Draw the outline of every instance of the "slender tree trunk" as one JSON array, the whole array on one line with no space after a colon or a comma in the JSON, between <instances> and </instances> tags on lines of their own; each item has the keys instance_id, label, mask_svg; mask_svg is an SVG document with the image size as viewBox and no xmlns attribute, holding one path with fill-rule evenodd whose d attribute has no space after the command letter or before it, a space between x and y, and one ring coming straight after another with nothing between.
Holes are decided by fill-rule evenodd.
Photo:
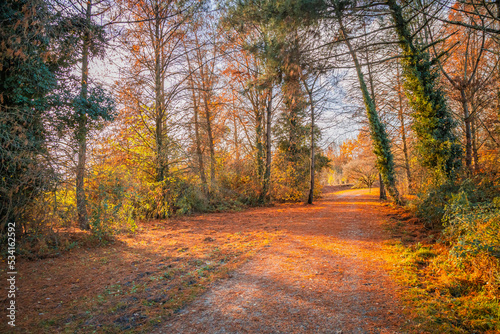
<instances>
[{"instance_id":1,"label":"slender tree trunk","mask_svg":"<svg viewBox=\"0 0 500 334\"><path fill-rule=\"evenodd\" d=\"M366 57L368 73L368 76L372 100L375 107L376 109L376 98L374 86L372 73L371 70L371 66L369 62L369 55L367 50L366 53ZM380 189L379 192L379 199L382 200L386 200L387 196L384 183L382 177L380 173L378 174L379 178ZM366 35L366 26L364 26L364 32Z\"/></svg>"},{"instance_id":2,"label":"slender tree trunk","mask_svg":"<svg viewBox=\"0 0 500 334\"><path fill-rule=\"evenodd\" d=\"M409 156L407 144L406 133L404 118L403 111L402 113L402 108L399 108L398 114L401 126L401 133L403 146L403 150L405 163L405 168L407 176L409 189L412 189L412 182L411 171L409 161Z\"/></svg>"},{"instance_id":3,"label":"slender tree trunk","mask_svg":"<svg viewBox=\"0 0 500 334\"><path fill-rule=\"evenodd\" d=\"M337 13L337 18L344 38L354 63L356 70L365 105L370 128L370 132L374 148L374 152L377 158L377 166L389 193L396 203L400 204L401 200L395 182L395 174L393 158L390 146L390 142L384 126L380 121L374 102L367 88L358 58L349 40L341 18L341 13Z\"/></svg>"},{"instance_id":4,"label":"slender tree trunk","mask_svg":"<svg viewBox=\"0 0 500 334\"><path fill-rule=\"evenodd\" d=\"M204 102L206 121L208 141L209 146L210 160L210 180L212 191L215 185L215 167L216 163L215 158L214 143L212 130L211 117L208 100L208 93L206 88L204 88Z\"/></svg>"},{"instance_id":5,"label":"slender tree trunk","mask_svg":"<svg viewBox=\"0 0 500 334\"><path fill-rule=\"evenodd\" d=\"M463 89L460 91L461 95L461 99L464 116L465 129L466 141L466 155L465 160L467 169L470 174L472 171L472 146L471 123L471 119L468 107L466 95Z\"/></svg>"},{"instance_id":6,"label":"slender tree trunk","mask_svg":"<svg viewBox=\"0 0 500 334\"><path fill-rule=\"evenodd\" d=\"M268 90L268 96L266 118L266 162L265 167L262 196L265 201L270 201L270 195L269 191L271 170L271 148L272 150L271 143L271 130L272 112L273 92L272 85Z\"/></svg>"},{"instance_id":7,"label":"slender tree trunk","mask_svg":"<svg viewBox=\"0 0 500 334\"><path fill-rule=\"evenodd\" d=\"M208 65L204 64L203 56L201 53L200 44L199 44L197 35L195 33L195 38L196 44L198 48L197 53L198 62L200 67L200 76L202 88L203 96L202 96L204 105L205 113L206 129L207 133L209 150L210 158L210 190L214 190L215 184L215 169L216 163L215 156L214 141L212 129L212 124L210 108L210 101L209 90L211 86L212 82L211 73L209 72Z\"/></svg>"},{"instance_id":8,"label":"slender tree trunk","mask_svg":"<svg viewBox=\"0 0 500 334\"><path fill-rule=\"evenodd\" d=\"M382 179L382 175L380 173L378 174L379 178L380 190L379 195L379 199L382 200L386 200L387 198L387 196L384 183Z\"/></svg>"},{"instance_id":9,"label":"slender tree trunk","mask_svg":"<svg viewBox=\"0 0 500 334\"><path fill-rule=\"evenodd\" d=\"M255 122L256 146L256 153L257 175L260 183L263 185L264 167L264 147L262 142L263 136L263 111L260 102L257 102L257 105L255 117L256 117ZM256 100L259 101L259 99Z\"/></svg>"},{"instance_id":10,"label":"slender tree trunk","mask_svg":"<svg viewBox=\"0 0 500 334\"><path fill-rule=\"evenodd\" d=\"M408 187L411 191L412 187L412 182L410 165L409 160L409 156L407 144L406 132L406 128L404 120L403 107L403 101L401 93L402 93L402 86L400 78L399 65L397 65L397 73L398 93L399 107L398 112L398 116L400 121L401 127L401 135L403 146L404 159L405 163L405 168L407 176L408 183Z\"/></svg>"},{"instance_id":11,"label":"slender tree trunk","mask_svg":"<svg viewBox=\"0 0 500 334\"><path fill-rule=\"evenodd\" d=\"M86 203L86 196L84 186L84 181L86 158L86 149L87 145L86 132L86 125L85 116L81 116L78 126L78 159L76 173L76 198L77 202L78 224L81 229L90 230L88 219Z\"/></svg>"},{"instance_id":12,"label":"slender tree trunk","mask_svg":"<svg viewBox=\"0 0 500 334\"><path fill-rule=\"evenodd\" d=\"M154 39L155 57L155 110L155 135L157 162L156 181L160 182L164 180L165 176L165 151L163 139L163 123L164 119L163 115L164 111L162 107L163 103L162 84L161 52L160 29L159 4L155 5L155 33Z\"/></svg>"},{"instance_id":13,"label":"slender tree trunk","mask_svg":"<svg viewBox=\"0 0 500 334\"><path fill-rule=\"evenodd\" d=\"M311 122L310 139L310 186L307 203L309 204L313 204L314 195L315 175L315 152L314 148L315 144L314 138L315 122L315 106L313 97L313 93L315 81L310 88L306 80L302 76L303 83L306 91L308 95L311 114L310 115Z\"/></svg>"},{"instance_id":14,"label":"slender tree trunk","mask_svg":"<svg viewBox=\"0 0 500 334\"><path fill-rule=\"evenodd\" d=\"M199 127L199 113L197 101L196 96L194 92L194 87L192 87L193 97L194 120L195 130L196 154L198 159L199 173L202 184L203 191L206 196L209 197L207 182L205 172L203 160L203 156L201 148L201 141Z\"/></svg>"},{"instance_id":15,"label":"slender tree trunk","mask_svg":"<svg viewBox=\"0 0 500 334\"><path fill-rule=\"evenodd\" d=\"M195 136L196 154L198 162L198 169L200 178L202 185L203 192L209 200L209 195L210 196L206 178L204 165L203 156L201 145L200 125L199 118L199 95L196 95L195 87L191 63L186 47L185 46L186 53L186 57L188 65L189 73L189 79L190 87L192 95L193 107L193 114L195 132Z\"/></svg>"},{"instance_id":16,"label":"slender tree trunk","mask_svg":"<svg viewBox=\"0 0 500 334\"><path fill-rule=\"evenodd\" d=\"M476 125L476 121L475 112L474 112L470 115L471 119L471 125L472 145L472 150L474 166L474 170L477 171L479 170L479 160L478 155L477 140Z\"/></svg>"},{"instance_id":17,"label":"slender tree trunk","mask_svg":"<svg viewBox=\"0 0 500 334\"><path fill-rule=\"evenodd\" d=\"M234 102L234 96L233 98L233 117L234 137L234 148L236 156L235 155L236 167L236 172L239 177L240 171L240 158L239 145L238 134L237 119L235 107Z\"/></svg>"},{"instance_id":18,"label":"slender tree trunk","mask_svg":"<svg viewBox=\"0 0 500 334\"><path fill-rule=\"evenodd\" d=\"M78 223L81 229L90 230L88 219L85 190L84 185L87 143L87 118L86 114L81 114L79 117L77 132L78 152L78 159L76 173L76 195L77 205ZM88 69L90 40L90 32L86 29L83 39L82 64L81 95L85 101L88 97ZM86 23L90 28L92 5L92 0L87 0L86 19Z\"/></svg>"},{"instance_id":19,"label":"slender tree trunk","mask_svg":"<svg viewBox=\"0 0 500 334\"><path fill-rule=\"evenodd\" d=\"M315 181L315 158L314 143L315 145L314 137L315 117L314 104L312 94L313 93L308 91L309 95L311 114L311 120L310 143L310 149L311 153L310 158L310 187L308 199L308 204L313 204L314 191Z\"/></svg>"},{"instance_id":20,"label":"slender tree trunk","mask_svg":"<svg viewBox=\"0 0 500 334\"><path fill-rule=\"evenodd\" d=\"M297 161L298 145L298 111L299 113L298 106L298 95L300 94L299 79L298 75L295 74L294 71L290 71L291 73L287 74L284 80L285 84L284 85L285 104L288 112L288 120L289 124L288 135L288 139L289 145L287 159L289 163L291 162L295 163Z\"/></svg>"}]
</instances>

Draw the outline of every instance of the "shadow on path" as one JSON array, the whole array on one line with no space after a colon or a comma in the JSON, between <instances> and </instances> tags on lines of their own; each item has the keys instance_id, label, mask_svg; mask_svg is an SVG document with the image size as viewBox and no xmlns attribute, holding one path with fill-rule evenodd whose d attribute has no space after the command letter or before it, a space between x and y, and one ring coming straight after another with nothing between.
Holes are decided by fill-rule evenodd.
<instances>
[{"instance_id":1,"label":"shadow on path","mask_svg":"<svg viewBox=\"0 0 500 334\"><path fill-rule=\"evenodd\" d=\"M270 209L258 209L251 212L248 219L273 219L276 228L285 234L234 273L230 279L220 282L158 329L158 333L396 333L402 320L394 286L383 267L382 244L386 237L380 226L385 216L381 210L377 191L357 190L348 190L335 193L327 191L323 199L312 206L301 205L277 207Z\"/></svg>"}]
</instances>

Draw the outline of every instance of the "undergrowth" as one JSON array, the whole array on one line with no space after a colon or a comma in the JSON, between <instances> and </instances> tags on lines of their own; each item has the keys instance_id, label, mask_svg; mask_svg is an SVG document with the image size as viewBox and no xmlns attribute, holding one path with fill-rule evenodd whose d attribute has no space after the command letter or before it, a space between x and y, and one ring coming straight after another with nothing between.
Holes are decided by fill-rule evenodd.
<instances>
[{"instance_id":1,"label":"undergrowth","mask_svg":"<svg viewBox=\"0 0 500 334\"><path fill-rule=\"evenodd\" d=\"M389 245L392 256L390 261L394 268L393 272L400 284L405 287L403 300L408 304L416 332L441 333L498 333L500 329L500 310L498 288L498 260L484 255L478 256L474 264L460 265L450 254L449 249L440 244L430 245L417 244L406 246L399 242ZM487 284L482 273L487 268L491 269L485 272L496 273L497 277L496 283Z\"/></svg>"},{"instance_id":2,"label":"undergrowth","mask_svg":"<svg viewBox=\"0 0 500 334\"><path fill-rule=\"evenodd\" d=\"M448 198L441 203L434 202L434 208L426 208L433 213L439 211L441 235L437 242L425 244L418 243L406 244L402 241L387 244L392 254L389 260L394 269L393 273L401 284L406 287L403 298L410 308L413 322L417 324L417 332L442 333L500 333L500 197L493 197L497 194L491 184L481 185L469 180L455 188L456 192L444 193L443 189L451 189L445 186L430 194L429 198ZM400 223L392 227L398 229L405 228Z\"/></svg>"}]
</instances>

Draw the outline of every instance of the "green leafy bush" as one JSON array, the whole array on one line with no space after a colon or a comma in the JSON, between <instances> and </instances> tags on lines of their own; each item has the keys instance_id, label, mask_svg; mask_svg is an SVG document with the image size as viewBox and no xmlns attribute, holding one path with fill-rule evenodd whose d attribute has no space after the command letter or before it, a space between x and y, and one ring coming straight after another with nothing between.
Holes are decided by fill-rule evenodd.
<instances>
[{"instance_id":1,"label":"green leafy bush","mask_svg":"<svg viewBox=\"0 0 500 334\"><path fill-rule=\"evenodd\" d=\"M177 214L189 214L195 212L201 212L206 211L207 205L202 193L193 185L186 180L174 177L170 177L158 182L151 182L147 184L147 190L142 194L138 196L135 204L138 216L146 218L167 218Z\"/></svg>"},{"instance_id":2,"label":"green leafy bush","mask_svg":"<svg viewBox=\"0 0 500 334\"><path fill-rule=\"evenodd\" d=\"M478 255L481 251L497 257L500 258L500 197L496 197L490 202L484 202L474 203L470 201L467 192L463 190L457 194L452 196L450 203L446 207L446 212L444 218L445 225L444 236L453 244L450 254L460 259Z\"/></svg>"},{"instance_id":3,"label":"green leafy bush","mask_svg":"<svg viewBox=\"0 0 500 334\"><path fill-rule=\"evenodd\" d=\"M423 219L429 227L440 227L443 221L446 211L447 206L457 194L462 193L467 197L467 201L473 204L491 202L496 196L500 196L500 190L498 186L499 180L490 178L484 175L478 175L472 179L466 179L459 183L450 181L444 182L439 185L430 185L422 189L413 204L417 216Z\"/></svg>"},{"instance_id":4,"label":"green leafy bush","mask_svg":"<svg viewBox=\"0 0 500 334\"><path fill-rule=\"evenodd\" d=\"M133 186L129 181L130 179L128 174L125 170L99 169L94 169L90 174L89 180L88 203L90 210L89 221L91 228L92 235L101 242L106 242L111 236L117 232L134 232L137 228L134 210L134 203L136 192Z\"/></svg>"},{"instance_id":5,"label":"green leafy bush","mask_svg":"<svg viewBox=\"0 0 500 334\"><path fill-rule=\"evenodd\" d=\"M418 195L417 199L414 203L417 216L423 219L428 227L434 227L440 225L445 212L445 207L451 198L452 194L456 193L459 188L457 185L450 182L446 182L438 186L429 186L427 189L423 189Z\"/></svg>"}]
</instances>

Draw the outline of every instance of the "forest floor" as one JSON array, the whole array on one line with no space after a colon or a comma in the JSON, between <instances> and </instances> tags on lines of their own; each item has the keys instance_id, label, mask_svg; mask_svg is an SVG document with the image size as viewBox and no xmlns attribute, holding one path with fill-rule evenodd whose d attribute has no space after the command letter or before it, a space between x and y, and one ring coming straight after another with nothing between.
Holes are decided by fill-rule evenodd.
<instances>
[{"instance_id":1,"label":"forest floor","mask_svg":"<svg viewBox=\"0 0 500 334\"><path fill-rule=\"evenodd\" d=\"M273 212L274 219L271 223L283 232L281 237L255 256L252 260L233 273L231 279L222 281L182 311L160 329L157 333L399 333L404 321L396 287L385 268L384 243L388 237L383 227L387 214L377 197L379 191L355 190L336 192L326 190L323 198L313 206L295 206Z\"/></svg>"},{"instance_id":2,"label":"forest floor","mask_svg":"<svg viewBox=\"0 0 500 334\"><path fill-rule=\"evenodd\" d=\"M22 260L18 265L18 304L16 328L18 333L89 333L93 332L168 333L392 333L407 332L402 326L408 321L399 297L400 290L388 273L393 269L388 258L394 255L385 244L393 242L386 224L395 218L408 219L403 213L378 200L378 190L344 190L334 187L325 187L323 197L313 205L295 204L277 204L270 207L252 208L241 212L215 213L141 223L137 234L119 236L112 244L98 248L81 245L56 258L37 260ZM5 320L0 325L0 333L7 329ZM410 238L417 236L411 231Z\"/></svg>"}]
</instances>

